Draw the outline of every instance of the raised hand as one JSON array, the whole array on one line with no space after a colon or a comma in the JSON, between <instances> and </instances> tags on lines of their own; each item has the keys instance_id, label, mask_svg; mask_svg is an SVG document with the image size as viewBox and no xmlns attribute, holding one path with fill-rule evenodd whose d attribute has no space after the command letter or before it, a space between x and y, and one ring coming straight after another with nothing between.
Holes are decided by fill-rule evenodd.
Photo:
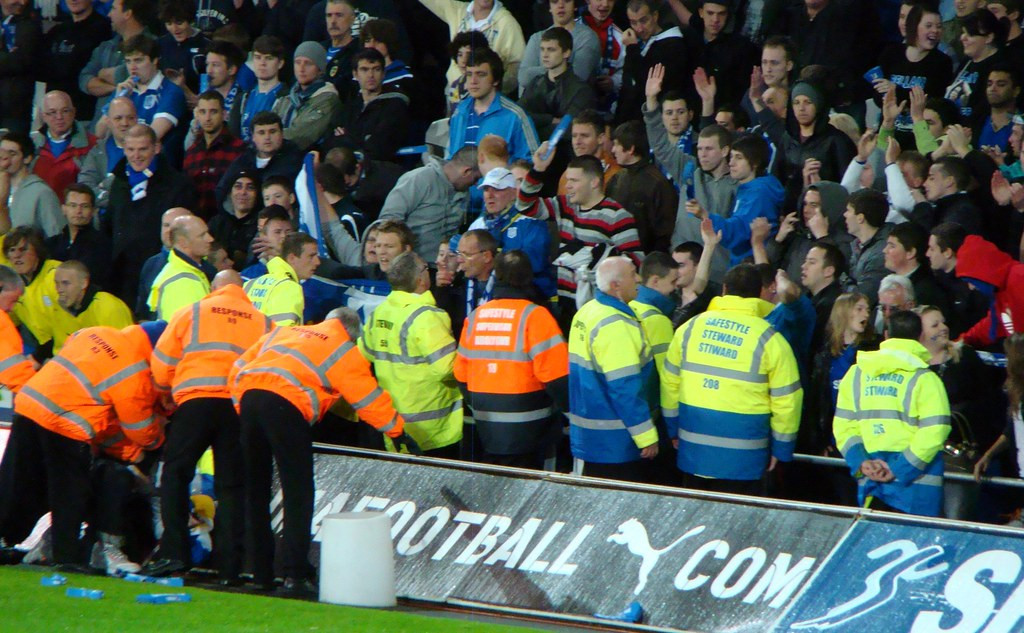
<instances>
[{"instance_id":1,"label":"raised hand","mask_svg":"<svg viewBox=\"0 0 1024 633\"><path fill-rule=\"evenodd\" d=\"M649 71L645 88L645 94L648 99L657 98L661 91L665 74L665 70L663 65L659 63L654 65Z\"/></svg>"},{"instance_id":2,"label":"raised hand","mask_svg":"<svg viewBox=\"0 0 1024 633\"><path fill-rule=\"evenodd\" d=\"M772 228L770 223L766 218L759 216L750 223L751 237L751 244L763 244L770 234Z\"/></svg>"},{"instance_id":3,"label":"raised hand","mask_svg":"<svg viewBox=\"0 0 1024 633\"><path fill-rule=\"evenodd\" d=\"M544 172L551 164L555 156L557 150L553 147L549 156L547 155L549 143L546 140L533 155L533 165L535 170L539 172Z\"/></svg>"},{"instance_id":4,"label":"raised hand","mask_svg":"<svg viewBox=\"0 0 1024 633\"><path fill-rule=\"evenodd\" d=\"M702 101L713 103L717 92L717 85L714 76L708 76L703 68L698 67L695 71L692 76L695 88Z\"/></svg>"},{"instance_id":5,"label":"raised hand","mask_svg":"<svg viewBox=\"0 0 1024 633\"><path fill-rule=\"evenodd\" d=\"M907 101L897 102L895 88L891 88L884 96L882 105L883 125L886 129L892 129L898 116L907 106Z\"/></svg>"},{"instance_id":6,"label":"raised hand","mask_svg":"<svg viewBox=\"0 0 1024 633\"><path fill-rule=\"evenodd\" d=\"M991 179L991 193L994 200L1001 206L1005 206L1011 204L1011 188L1010 184L1001 171L997 169L993 173Z\"/></svg>"},{"instance_id":7,"label":"raised hand","mask_svg":"<svg viewBox=\"0 0 1024 633\"><path fill-rule=\"evenodd\" d=\"M895 137L889 137L885 154L885 161L886 165L895 164L901 154L901 147Z\"/></svg>"},{"instance_id":8,"label":"raised hand","mask_svg":"<svg viewBox=\"0 0 1024 633\"><path fill-rule=\"evenodd\" d=\"M863 133L857 144L857 161L862 163L866 161L875 148L877 137L877 131L870 129Z\"/></svg>"},{"instance_id":9,"label":"raised hand","mask_svg":"<svg viewBox=\"0 0 1024 633\"><path fill-rule=\"evenodd\" d=\"M927 96L924 91L920 86L915 86L910 91L910 114L914 123L924 120L924 116L925 104L927 100Z\"/></svg>"},{"instance_id":10,"label":"raised hand","mask_svg":"<svg viewBox=\"0 0 1024 633\"><path fill-rule=\"evenodd\" d=\"M708 218L704 218L701 222L700 231L705 248L713 248L721 242L722 238L722 231L715 231L712 221Z\"/></svg>"},{"instance_id":11,"label":"raised hand","mask_svg":"<svg viewBox=\"0 0 1024 633\"><path fill-rule=\"evenodd\" d=\"M754 66L750 78L749 97L752 102L755 102L763 97L764 87L762 74L760 66Z\"/></svg>"}]
</instances>

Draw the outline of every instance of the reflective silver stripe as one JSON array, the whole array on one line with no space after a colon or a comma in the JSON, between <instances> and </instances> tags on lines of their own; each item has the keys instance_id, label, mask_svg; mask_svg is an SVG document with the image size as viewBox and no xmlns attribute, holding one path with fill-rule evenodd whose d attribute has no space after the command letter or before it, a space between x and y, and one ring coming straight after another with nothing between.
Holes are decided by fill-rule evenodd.
<instances>
[{"instance_id":1,"label":"reflective silver stripe","mask_svg":"<svg viewBox=\"0 0 1024 633\"><path fill-rule=\"evenodd\" d=\"M659 309L653 308L649 308L642 313L637 315L637 318L642 321L648 318L660 315L661 313Z\"/></svg>"},{"instance_id":2,"label":"reflective silver stripe","mask_svg":"<svg viewBox=\"0 0 1024 633\"><path fill-rule=\"evenodd\" d=\"M198 352L219 351L233 353L239 355L243 354L247 349L234 344L223 342L207 342L201 343L191 344L184 349L186 353Z\"/></svg>"},{"instance_id":3,"label":"reflective silver stripe","mask_svg":"<svg viewBox=\"0 0 1024 633\"><path fill-rule=\"evenodd\" d=\"M932 416L918 419L918 427L923 428L931 426L944 425L950 425L950 416L942 415Z\"/></svg>"},{"instance_id":4,"label":"reflective silver stripe","mask_svg":"<svg viewBox=\"0 0 1024 633\"><path fill-rule=\"evenodd\" d=\"M521 362L530 360L530 356L525 353L517 351L508 351L467 349L460 347L458 351L465 358L475 360L502 360L519 361Z\"/></svg>"},{"instance_id":5,"label":"reflective silver stripe","mask_svg":"<svg viewBox=\"0 0 1024 633\"><path fill-rule=\"evenodd\" d=\"M534 358L544 352L554 348L563 343L564 341L563 337L559 334L556 334L545 340L535 343L529 351L529 357Z\"/></svg>"},{"instance_id":6,"label":"reflective silver stripe","mask_svg":"<svg viewBox=\"0 0 1024 633\"><path fill-rule=\"evenodd\" d=\"M407 423L412 423L428 421L439 419L445 417L462 408L462 400L460 399L451 406L429 411L414 413L403 413L402 415Z\"/></svg>"},{"instance_id":7,"label":"reflective silver stripe","mask_svg":"<svg viewBox=\"0 0 1024 633\"><path fill-rule=\"evenodd\" d=\"M626 378L636 375L639 375L641 371L641 367L637 365L633 365L624 367L604 373L605 381L611 381Z\"/></svg>"},{"instance_id":8,"label":"reflective silver stripe","mask_svg":"<svg viewBox=\"0 0 1024 633\"><path fill-rule=\"evenodd\" d=\"M397 424L398 414L396 413L388 423L378 429L378 431L382 433L386 433L391 430L395 428Z\"/></svg>"},{"instance_id":9,"label":"reflective silver stripe","mask_svg":"<svg viewBox=\"0 0 1024 633\"><path fill-rule=\"evenodd\" d=\"M429 354L424 357L428 364L436 362L456 352L457 346L453 340L452 342Z\"/></svg>"},{"instance_id":10,"label":"reflective silver stripe","mask_svg":"<svg viewBox=\"0 0 1024 633\"><path fill-rule=\"evenodd\" d=\"M3 361L0 361L0 372L5 371L23 362L26 362L26 357L19 355L15 355Z\"/></svg>"},{"instance_id":11,"label":"reflective silver stripe","mask_svg":"<svg viewBox=\"0 0 1024 633\"><path fill-rule=\"evenodd\" d=\"M200 306L198 301L192 307L191 315L192 317L191 336L190 345L198 344L200 337Z\"/></svg>"},{"instance_id":12,"label":"reflective silver stripe","mask_svg":"<svg viewBox=\"0 0 1024 633\"><path fill-rule=\"evenodd\" d=\"M520 316L516 340L515 339L516 351L522 352L526 352L525 346L526 344L525 337L525 333L529 316L537 307L537 305L532 303L527 305Z\"/></svg>"},{"instance_id":13,"label":"reflective silver stripe","mask_svg":"<svg viewBox=\"0 0 1024 633\"><path fill-rule=\"evenodd\" d=\"M902 452L902 454L906 460L919 470L925 470L928 464L912 453L909 448Z\"/></svg>"},{"instance_id":14,"label":"reflective silver stripe","mask_svg":"<svg viewBox=\"0 0 1024 633\"><path fill-rule=\"evenodd\" d=\"M124 368L100 382L96 385L96 389L100 392L104 391L123 381L149 369L147 361L139 361Z\"/></svg>"},{"instance_id":15,"label":"reflective silver stripe","mask_svg":"<svg viewBox=\"0 0 1024 633\"><path fill-rule=\"evenodd\" d=\"M656 356L660 354L664 354L667 353L670 344L666 342L667 343L661 343L651 346L651 353Z\"/></svg>"},{"instance_id":16,"label":"reflective silver stripe","mask_svg":"<svg viewBox=\"0 0 1024 633\"><path fill-rule=\"evenodd\" d=\"M201 377L188 379L180 383L174 387L173 392L175 395L183 390L196 387L227 387L227 376L213 376L211 377Z\"/></svg>"},{"instance_id":17,"label":"reflective silver stripe","mask_svg":"<svg viewBox=\"0 0 1024 633\"><path fill-rule=\"evenodd\" d=\"M307 387L290 372L281 368L273 367L254 367L243 372L238 376L253 374L261 374L265 373L277 376L304 392L310 398L313 411L312 418L309 422L312 424L319 418L320 408L319 400L315 392L311 389Z\"/></svg>"},{"instance_id":18,"label":"reflective silver stripe","mask_svg":"<svg viewBox=\"0 0 1024 633\"><path fill-rule=\"evenodd\" d=\"M616 313L608 316L600 320L592 329L588 341L588 349L593 350L594 341L601 329L605 326L618 321L621 321L639 329L641 325L637 321L626 316L620 313ZM645 363L644 354L646 350L645 338L641 335L642 347L640 357L641 364ZM600 366L595 357L593 361L594 366L600 370Z\"/></svg>"},{"instance_id":19,"label":"reflective silver stripe","mask_svg":"<svg viewBox=\"0 0 1024 633\"><path fill-rule=\"evenodd\" d=\"M851 419L856 419L856 411L859 411L860 407L861 381L862 373L860 367L854 366L853 389L853 407L854 411L851 416Z\"/></svg>"},{"instance_id":20,"label":"reflective silver stripe","mask_svg":"<svg viewBox=\"0 0 1024 633\"><path fill-rule=\"evenodd\" d=\"M250 280L244 284L243 288L244 292L248 295L252 287L260 277L257 277Z\"/></svg>"},{"instance_id":21,"label":"reflective silver stripe","mask_svg":"<svg viewBox=\"0 0 1024 633\"><path fill-rule=\"evenodd\" d=\"M906 414L908 423L918 426L918 420L909 417L911 409L913 394L916 384L924 372L931 372L927 369L918 369L913 375L907 383L903 403L903 410Z\"/></svg>"},{"instance_id":22,"label":"reflective silver stripe","mask_svg":"<svg viewBox=\"0 0 1024 633\"><path fill-rule=\"evenodd\" d=\"M852 410L843 408L837 408L835 412L835 417L839 417L843 419L852 420L856 420L856 412Z\"/></svg>"},{"instance_id":23,"label":"reflective silver stripe","mask_svg":"<svg viewBox=\"0 0 1024 633\"><path fill-rule=\"evenodd\" d=\"M568 417L571 425L591 430L621 430L625 428L624 424L621 420L613 419L592 419L583 417L575 414L569 413Z\"/></svg>"},{"instance_id":24,"label":"reflective silver stripe","mask_svg":"<svg viewBox=\"0 0 1024 633\"><path fill-rule=\"evenodd\" d=\"M682 361L681 370L736 380L746 382L758 384L768 382L768 377L764 374L747 372L738 370L717 367L709 365L687 361Z\"/></svg>"},{"instance_id":25,"label":"reflective silver stripe","mask_svg":"<svg viewBox=\"0 0 1024 633\"><path fill-rule=\"evenodd\" d=\"M153 353L156 358L163 363L171 367L175 367L181 359L171 357L162 351L158 349L154 349ZM0 369L2 369L1 365Z\"/></svg>"},{"instance_id":26,"label":"reflective silver stripe","mask_svg":"<svg viewBox=\"0 0 1024 633\"><path fill-rule=\"evenodd\" d=\"M571 353L569 355L570 366L574 364L582 367L589 370L595 370L594 365L591 360L583 357L577 354Z\"/></svg>"},{"instance_id":27,"label":"reflective silver stripe","mask_svg":"<svg viewBox=\"0 0 1024 633\"><path fill-rule=\"evenodd\" d=\"M348 341L341 345L335 350L321 363L319 367L325 378L328 371L350 351L356 347L355 343Z\"/></svg>"},{"instance_id":28,"label":"reflective silver stripe","mask_svg":"<svg viewBox=\"0 0 1024 633\"><path fill-rule=\"evenodd\" d=\"M773 429L772 434L773 439L778 442L795 442L797 438L797 433L781 433L774 430Z\"/></svg>"},{"instance_id":29,"label":"reflective silver stripe","mask_svg":"<svg viewBox=\"0 0 1024 633\"><path fill-rule=\"evenodd\" d=\"M54 402L30 386L24 385L19 393L19 396L26 396L37 401L46 410L78 426L87 436L91 441L95 436L95 431L89 422L82 416L73 412L65 410Z\"/></svg>"},{"instance_id":30,"label":"reflective silver stripe","mask_svg":"<svg viewBox=\"0 0 1024 633\"><path fill-rule=\"evenodd\" d=\"M121 422L120 424L122 428L129 430L139 430L144 429L155 423L156 419L152 416L151 416L141 421L134 423Z\"/></svg>"},{"instance_id":31,"label":"reflective silver stripe","mask_svg":"<svg viewBox=\"0 0 1024 633\"><path fill-rule=\"evenodd\" d=\"M285 347L282 345L276 345L269 348L268 350L294 359L317 376L321 382L321 386L326 390L330 390L331 386L325 372L313 362L307 355L296 349Z\"/></svg>"},{"instance_id":32,"label":"reflective silver stripe","mask_svg":"<svg viewBox=\"0 0 1024 633\"><path fill-rule=\"evenodd\" d=\"M101 448L108 448L118 443L126 438L122 431L117 431L115 434L104 440L97 445Z\"/></svg>"},{"instance_id":33,"label":"reflective silver stripe","mask_svg":"<svg viewBox=\"0 0 1024 633\"><path fill-rule=\"evenodd\" d=\"M674 376L678 376L680 371L679 367L666 358L663 364L663 369L668 373Z\"/></svg>"},{"instance_id":34,"label":"reflective silver stripe","mask_svg":"<svg viewBox=\"0 0 1024 633\"><path fill-rule=\"evenodd\" d=\"M376 386L368 395L357 401L349 404L355 409L358 410L368 406L383 394L383 390Z\"/></svg>"},{"instance_id":35,"label":"reflective silver stripe","mask_svg":"<svg viewBox=\"0 0 1024 633\"><path fill-rule=\"evenodd\" d=\"M271 320L276 323L282 322L290 320L301 324L301 320L300 316L294 313L277 313L279 314L268 315Z\"/></svg>"},{"instance_id":36,"label":"reflective silver stripe","mask_svg":"<svg viewBox=\"0 0 1024 633\"><path fill-rule=\"evenodd\" d=\"M840 450L843 455L845 455L853 448L858 445L863 446L863 439L859 436L851 436L846 442Z\"/></svg>"},{"instance_id":37,"label":"reflective silver stripe","mask_svg":"<svg viewBox=\"0 0 1024 633\"><path fill-rule=\"evenodd\" d=\"M780 397L792 394L800 390L801 388L801 382L798 380L790 384L782 387L770 388L770 397Z\"/></svg>"},{"instance_id":38,"label":"reflective silver stripe","mask_svg":"<svg viewBox=\"0 0 1024 633\"><path fill-rule=\"evenodd\" d=\"M773 328L768 327L760 336L756 344L755 350L752 356L750 370L751 373L759 373L760 367L766 346L768 342L776 332Z\"/></svg>"},{"instance_id":39,"label":"reflective silver stripe","mask_svg":"<svg viewBox=\"0 0 1024 633\"><path fill-rule=\"evenodd\" d=\"M679 412L678 407L674 408L668 408L662 407L662 414L664 418L673 417L678 417Z\"/></svg>"},{"instance_id":40,"label":"reflective silver stripe","mask_svg":"<svg viewBox=\"0 0 1024 633\"><path fill-rule=\"evenodd\" d=\"M95 404L100 405L105 404L102 398L100 390L90 381L80 369L65 358L61 356L56 356L50 360L67 371L79 382L82 387L94 400Z\"/></svg>"},{"instance_id":41,"label":"reflective silver stripe","mask_svg":"<svg viewBox=\"0 0 1024 633\"><path fill-rule=\"evenodd\" d=\"M932 486L943 486L943 477L936 475L922 475L912 483L917 484Z\"/></svg>"},{"instance_id":42,"label":"reflective silver stripe","mask_svg":"<svg viewBox=\"0 0 1024 633\"><path fill-rule=\"evenodd\" d=\"M862 420L898 420L905 423L910 424L910 420L905 412L893 409L868 409L856 412L856 418Z\"/></svg>"},{"instance_id":43,"label":"reflective silver stripe","mask_svg":"<svg viewBox=\"0 0 1024 633\"><path fill-rule=\"evenodd\" d=\"M724 448L746 450L756 450L768 448L769 444L769 438L757 439L741 439L721 437L691 432L680 429L678 434L680 439L695 444Z\"/></svg>"},{"instance_id":44,"label":"reflective silver stripe","mask_svg":"<svg viewBox=\"0 0 1024 633\"><path fill-rule=\"evenodd\" d=\"M442 311L434 306L428 306L424 305L414 310L402 325L399 334L399 338L400 354L405 357L412 357L408 351L408 341L409 331L416 318L422 314L431 311Z\"/></svg>"},{"instance_id":45,"label":"reflective silver stripe","mask_svg":"<svg viewBox=\"0 0 1024 633\"><path fill-rule=\"evenodd\" d=\"M551 416L552 408L548 407L536 410L521 412L505 412L474 410L474 420L498 423L522 423L543 420Z\"/></svg>"},{"instance_id":46,"label":"reflective silver stripe","mask_svg":"<svg viewBox=\"0 0 1024 633\"><path fill-rule=\"evenodd\" d=\"M650 418L636 425L626 426L627 431L634 437L653 430L655 428Z\"/></svg>"}]
</instances>

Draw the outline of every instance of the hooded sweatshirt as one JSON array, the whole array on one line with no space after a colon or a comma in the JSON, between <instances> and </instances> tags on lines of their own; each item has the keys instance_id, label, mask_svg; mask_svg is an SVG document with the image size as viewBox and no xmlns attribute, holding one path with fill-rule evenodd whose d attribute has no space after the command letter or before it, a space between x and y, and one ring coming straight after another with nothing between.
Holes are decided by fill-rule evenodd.
<instances>
[{"instance_id":1,"label":"hooded sweatshirt","mask_svg":"<svg viewBox=\"0 0 1024 633\"><path fill-rule=\"evenodd\" d=\"M11 225L16 227L26 225L32 226L40 230L48 238L60 234L66 222L61 210L60 202L54 192L39 176L29 173L16 188L12 187L10 206L10 215Z\"/></svg>"},{"instance_id":2,"label":"hooded sweatshirt","mask_svg":"<svg viewBox=\"0 0 1024 633\"><path fill-rule=\"evenodd\" d=\"M986 347L1017 332L1024 332L1024 264L1019 263L991 243L976 235L968 235L957 253L956 274L958 278L980 281L989 288L975 284L983 294L989 294L991 308L986 316L963 334L962 339L965 343L974 347Z\"/></svg>"},{"instance_id":3,"label":"hooded sweatshirt","mask_svg":"<svg viewBox=\"0 0 1024 633\"><path fill-rule=\"evenodd\" d=\"M769 258L773 267L784 269L790 278L795 281L801 280L801 268L807 253L813 245L817 241L803 219L803 195L799 205L797 227L781 243L774 239L769 239L766 244ZM821 197L821 211L828 221L828 237L839 246L845 256L849 261L851 236L845 230L844 214L848 193L841 185L833 182L821 181L808 188L819 192Z\"/></svg>"},{"instance_id":4,"label":"hooded sweatshirt","mask_svg":"<svg viewBox=\"0 0 1024 633\"><path fill-rule=\"evenodd\" d=\"M716 214L709 214L715 231L722 231L721 245L731 253L730 265L735 265L752 254L750 224L756 217L765 217L775 226L778 221L779 212L784 198L784 191L780 182L772 175L758 177L738 186L732 215L728 219Z\"/></svg>"}]
</instances>

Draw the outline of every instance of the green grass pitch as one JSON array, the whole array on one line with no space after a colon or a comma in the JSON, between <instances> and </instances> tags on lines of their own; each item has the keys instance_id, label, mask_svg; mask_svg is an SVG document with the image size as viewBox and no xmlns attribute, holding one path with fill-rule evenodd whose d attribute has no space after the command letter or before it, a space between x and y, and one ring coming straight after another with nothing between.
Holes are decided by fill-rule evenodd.
<instances>
[{"instance_id":1,"label":"green grass pitch","mask_svg":"<svg viewBox=\"0 0 1024 633\"><path fill-rule=\"evenodd\" d=\"M218 632L297 633L303 632L360 633L392 632L397 633L521 633L528 629L380 610L362 609L245 594L135 583L112 578L64 574L69 584L59 587L44 587L40 580L54 572L8 567L0 569L0 633L94 633L137 632L154 633L214 631ZM140 604L135 601L138 594L185 592L191 595L191 603L159 605ZM82 587L104 590L105 596L97 601L65 597L65 587Z\"/></svg>"}]
</instances>

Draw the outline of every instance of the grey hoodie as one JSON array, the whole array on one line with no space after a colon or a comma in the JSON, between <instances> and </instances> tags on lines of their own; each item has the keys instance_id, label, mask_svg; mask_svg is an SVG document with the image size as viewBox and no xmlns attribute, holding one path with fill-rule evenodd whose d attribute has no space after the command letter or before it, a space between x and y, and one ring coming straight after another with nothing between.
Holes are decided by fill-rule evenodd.
<instances>
[{"instance_id":1,"label":"grey hoodie","mask_svg":"<svg viewBox=\"0 0 1024 633\"><path fill-rule=\"evenodd\" d=\"M60 234L66 222L61 210L61 205L55 193L43 180L34 174L29 173L12 193L10 200L10 212L11 222L14 227L27 225L32 226L42 231L47 238Z\"/></svg>"}]
</instances>

